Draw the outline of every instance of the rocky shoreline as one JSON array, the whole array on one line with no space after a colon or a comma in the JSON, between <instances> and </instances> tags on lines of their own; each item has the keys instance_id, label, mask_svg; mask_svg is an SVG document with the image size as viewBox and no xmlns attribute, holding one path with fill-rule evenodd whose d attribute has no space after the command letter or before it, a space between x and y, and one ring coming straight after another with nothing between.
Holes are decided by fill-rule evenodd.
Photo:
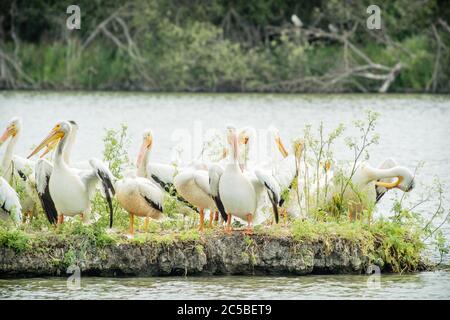
<instances>
[{"instance_id":1,"label":"rocky shoreline","mask_svg":"<svg viewBox=\"0 0 450 320\"><path fill-rule=\"evenodd\" d=\"M201 237L197 240L179 240L168 243L153 241L134 242L129 241L101 246L83 243L76 238L63 241L56 238L52 241L41 242L26 250L19 252L5 246L0 246L0 277L66 276L68 266L79 266L82 275L91 276L159 276L224 275L296 275L319 274L360 274L365 273L370 263L367 255L359 244L349 240L337 239L330 243L319 241L299 241L290 236L281 237L262 235L245 236L241 233L233 233L232 235L218 234ZM382 271L389 271L389 265L384 261ZM430 269L424 263L420 269Z\"/></svg>"}]
</instances>

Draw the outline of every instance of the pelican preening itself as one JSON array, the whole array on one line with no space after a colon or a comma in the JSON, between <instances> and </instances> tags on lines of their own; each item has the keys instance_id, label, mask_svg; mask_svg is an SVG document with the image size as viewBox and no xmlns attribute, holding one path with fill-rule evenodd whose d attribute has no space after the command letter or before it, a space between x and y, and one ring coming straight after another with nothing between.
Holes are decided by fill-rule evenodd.
<instances>
[{"instance_id":1,"label":"pelican preening itself","mask_svg":"<svg viewBox=\"0 0 450 320\"><path fill-rule=\"evenodd\" d=\"M112 226L113 220L113 213L111 199L115 192L113 185L114 178L107 167L100 161L94 158L88 161L92 169L88 170L78 170L69 166L64 159L65 148L69 140L72 128L69 122L64 121L59 123L51 130L49 134L32 152L29 156L31 157L49 144L56 140L59 140L55 153L53 161L53 168L48 183L48 187L49 193L57 211L58 217L58 223L62 223L65 216L69 216L82 215L84 221L89 218L91 203L97 184L101 182L110 210L110 227Z\"/></svg>"},{"instance_id":2,"label":"pelican preening itself","mask_svg":"<svg viewBox=\"0 0 450 320\"><path fill-rule=\"evenodd\" d=\"M130 215L130 226L129 231L130 235L134 235L134 215L145 217L145 229L147 230L149 218L158 219L162 217L164 193L161 189L149 180L141 177L137 177L133 175L129 175L123 179L116 182L115 186L117 199L120 204Z\"/></svg>"},{"instance_id":3,"label":"pelican preening itself","mask_svg":"<svg viewBox=\"0 0 450 320\"><path fill-rule=\"evenodd\" d=\"M299 178L301 149L290 153L282 142L279 131L273 127L269 128L270 141L275 143L278 155L263 163L254 162L250 156L256 140L256 131L248 126L239 130L229 125L226 130L227 149L223 152L223 158L211 163L195 160L185 165L179 166L149 161L154 139L151 129L144 131L136 163L136 170L119 180L112 175L107 165L98 159L92 158L88 161L71 162L71 156L79 125L74 121L62 121L56 124L45 139L31 152L27 159L14 155L14 148L20 136L22 125L20 118L12 118L0 138L0 145L9 141L1 163L0 192L0 214L1 218L10 217L16 221L21 221L21 213L29 211L30 203L34 206L40 203L49 221L54 224L62 224L65 216L73 217L80 214L84 223L90 220L91 202L99 184L109 206L110 228L113 224L112 198L115 196L120 206L130 214L129 234L134 235L134 216L145 217L145 231L150 218L158 220L164 218L163 202L169 194L200 213L199 231L203 231L205 211L209 211L211 228L214 214L219 212L226 223L225 232L230 233L233 216L247 222L245 233L251 234L257 217L261 214L268 198L277 224L279 219L279 212L286 214L287 210L282 194L293 191L293 185L307 183ZM400 166L392 159L387 159L378 167L373 167L367 162L358 164L350 180L351 187L342 194L349 203L358 197L354 190L363 191L369 200L376 204L388 190L396 188L408 193L414 186L414 175L407 168ZM9 181L16 176L27 183L26 193L22 202ZM332 170L328 161L324 166L327 180L333 184ZM336 184L327 196L330 200L339 190ZM36 162L28 159L46 148ZM42 157L53 152L51 161Z\"/></svg>"}]
</instances>

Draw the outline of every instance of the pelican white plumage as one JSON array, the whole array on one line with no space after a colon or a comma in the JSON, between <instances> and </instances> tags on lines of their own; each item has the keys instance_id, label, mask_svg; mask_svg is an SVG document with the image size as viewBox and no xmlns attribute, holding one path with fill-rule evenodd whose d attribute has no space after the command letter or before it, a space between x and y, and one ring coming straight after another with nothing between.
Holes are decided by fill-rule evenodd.
<instances>
[{"instance_id":1,"label":"pelican white plumage","mask_svg":"<svg viewBox=\"0 0 450 320\"><path fill-rule=\"evenodd\" d=\"M218 209L212 195L209 183L209 173L204 169L198 169L193 167L191 168L186 168L176 175L174 179L174 185L178 194L190 203L198 208L200 216L199 226L199 230L203 232L204 222L204 210L209 209L210 214L209 225L211 228L214 212ZM224 220L226 220L226 215L224 215L222 209L221 213Z\"/></svg>"},{"instance_id":2,"label":"pelican white plumage","mask_svg":"<svg viewBox=\"0 0 450 320\"><path fill-rule=\"evenodd\" d=\"M73 162L71 159L72 151L76 141L77 135L79 128L78 124L72 120L66 121L70 124L71 128L69 135L68 141L63 154L63 157L65 161L70 167L82 170L90 170L91 167L88 161L81 161ZM58 140L56 140L48 146L46 151L40 156L41 158L47 154L47 153L55 148L58 143Z\"/></svg>"},{"instance_id":3,"label":"pelican white plumage","mask_svg":"<svg viewBox=\"0 0 450 320\"><path fill-rule=\"evenodd\" d=\"M372 166L367 162L358 163L356 169L351 179L351 187L344 188L346 184L334 185L335 192L330 193L329 202L335 194L341 193L346 202L350 204L354 203L349 213L351 219L356 214L363 210L363 205L358 193L364 193L367 200L375 204L379 198L377 194L377 189L386 191L392 189L397 188L405 192L411 191L415 185L413 173L406 167L396 165L385 169L383 168L376 168ZM388 166L393 163L389 161L384 165Z\"/></svg>"},{"instance_id":4,"label":"pelican white plumage","mask_svg":"<svg viewBox=\"0 0 450 320\"><path fill-rule=\"evenodd\" d=\"M93 158L89 160L91 170L78 170L70 167L64 159L64 151L70 137L70 132L72 128L69 122L63 121L57 124L50 132L48 136L33 150L29 157L34 155L46 146L56 140L59 140L53 160L53 168L48 182L49 192L53 201L58 214L58 223L62 223L65 216L69 216L82 215L85 222L89 217L91 206L91 201L95 193L97 184L101 182L110 210L110 227L112 226L113 220L113 213L111 199L115 192L113 185L114 178L108 168L100 160Z\"/></svg>"},{"instance_id":5,"label":"pelican white plumage","mask_svg":"<svg viewBox=\"0 0 450 320\"><path fill-rule=\"evenodd\" d=\"M10 216L17 224L22 220L21 213L22 215L21 209L22 210L18 195L12 187L8 183L3 177L0 177L0 219L6 219Z\"/></svg>"},{"instance_id":6,"label":"pelican white plumage","mask_svg":"<svg viewBox=\"0 0 450 320\"><path fill-rule=\"evenodd\" d=\"M231 232L231 216L234 215L241 219L246 220L248 224L246 232L251 233L253 226L253 216L255 215L257 206L257 200L254 188L250 180L243 174L239 165L239 145L237 133L235 127L229 126L227 129L227 138L232 150L232 159L226 166L222 174L220 174L221 169L216 166L212 166L209 171L210 175L210 180L211 194L222 203L227 215L227 232Z\"/></svg>"},{"instance_id":7,"label":"pelican white plumage","mask_svg":"<svg viewBox=\"0 0 450 320\"><path fill-rule=\"evenodd\" d=\"M388 158L384 160L383 160L378 167L380 169L387 169L392 168L398 166L397 162L393 159L392 158ZM376 193L376 197L375 202L378 203L378 202L384 195L389 189L381 185L376 185L375 187ZM392 178L387 178L379 180L379 181L384 182L392 182L395 180Z\"/></svg>"},{"instance_id":8,"label":"pelican white plumage","mask_svg":"<svg viewBox=\"0 0 450 320\"><path fill-rule=\"evenodd\" d=\"M239 143L243 146L246 153L245 157L240 156L240 166L243 170L244 175L247 177L254 187L258 205L257 206L259 209L263 204L263 191L267 189L267 194L272 205L276 223L278 223L279 218L278 207L282 206L284 201L281 196L282 192L286 189L290 190L297 175L297 170L296 159L293 155L289 155L281 140L278 130L273 127L268 129L272 134L279 151L283 158L277 163L272 162L258 165L253 168L248 168L247 156L250 152L251 146L255 137L254 130L248 127L246 127L239 132Z\"/></svg>"},{"instance_id":9,"label":"pelican white plumage","mask_svg":"<svg viewBox=\"0 0 450 320\"><path fill-rule=\"evenodd\" d=\"M18 117L13 117L8 123L6 129L0 138L0 146L9 139L0 168L2 175L8 183L12 184L13 180L22 181L24 182L25 189L25 193L21 201L22 209L26 216L31 215L37 211L38 202L35 190L34 171L34 162L14 154L15 147L20 137L22 129L22 120Z\"/></svg>"},{"instance_id":10,"label":"pelican white plumage","mask_svg":"<svg viewBox=\"0 0 450 320\"><path fill-rule=\"evenodd\" d=\"M163 215L163 207L164 193L161 189L148 179L130 174L115 183L116 197L119 203L130 215L130 226L129 231L130 235L134 235L134 215L138 216L145 217L145 230L147 230L149 218L160 219Z\"/></svg>"},{"instance_id":11,"label":"pelican white plumage","mask_svg":"<svg viewBox=\"0 0 450 320\"><path fill-rule=\"evenodd\" d=\"M385 188L386 191L395 188L397 188L405 192L411 191L414 187L415 183L413 173L408 168L398 165L386 168L378 168L372 167L368 162L364 162L359 165L352 178L352 182L354 185L362 187L370 186L372 196L369 197L375 202L377 197L376 194L375 186ZM395 180L389 182L383 181L384 179Z\"/></svg>"},{"instance_id":12,"label":"pelican white plumage","mask_svg":"<svg viewBox=\"0 0 450 320\"><path fill-rule=\"evenodd\" d=\"M153 134L151 129L144 130L142 143L140 148L136 164L137 170L137 175L140 177L144 177L152 181L157 185L164 191L168 192L172 189L174 177L177 172L177 168L173 165L154 162L149 162L149 157L153 144Z\"/></svg>"},{"instance_id":13,"label":"pelican white plumage","mask_svg":"<svg viewBox=\"0 0 450 320\"><path fill-rule=\"evenodd\" d=\"M47 145L47 149L41 155L35 165L35 180L37 193L43 209L50 223L55 224L57 223L57 212L49 190L49 181L53 168L53 164L42 158L48 153L53 150L59 144L59 139L55 139ZM67 165L76 170L89 170L91 167L88 161L81 161L73 163L71 161L71 155L73 147L75 143L78 130L78 124L72 120L67 121L72 128L68 134L67 143L63 151L63 158Z\"/></svg>"}]
</instances>

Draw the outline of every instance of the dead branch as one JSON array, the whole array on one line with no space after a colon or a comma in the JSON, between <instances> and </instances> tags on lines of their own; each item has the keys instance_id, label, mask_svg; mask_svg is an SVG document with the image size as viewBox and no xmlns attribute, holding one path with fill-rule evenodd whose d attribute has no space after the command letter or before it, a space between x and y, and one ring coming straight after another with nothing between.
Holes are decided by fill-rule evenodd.
<instances>
[{"instance_id":1,"label":"dead branch","mask_svg":"<svg viewBox=\"0 0 450 320\"><path fill-rule=\"evenodd\" d=\"M24 80L33 85L35 84L35 81L24 72L21 67L19 63L15 60L6 54L7 53L3 51L1 47L0 48L0 58L7 62L16 72L19 76L21 76Z\"/></svg>"},{"instance_id":2,"label":"dead branch","mask_svg":"<svg viewBox=\"0 0 450 320\"><path fill-rule=\"evenodd\" d=\"M450 28L448 24L441 18L440 19L439 17L438 22L444 29L445 30L450 34Z\"/></svg>"}]
</instances>

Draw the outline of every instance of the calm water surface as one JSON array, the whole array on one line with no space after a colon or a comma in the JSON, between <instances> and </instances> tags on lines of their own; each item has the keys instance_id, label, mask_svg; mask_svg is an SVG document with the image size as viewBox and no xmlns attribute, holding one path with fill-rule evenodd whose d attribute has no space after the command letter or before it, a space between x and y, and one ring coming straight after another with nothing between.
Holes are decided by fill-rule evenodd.
<instances>
[{"instance_id":1,"label":"calm water surface","mask_svg":"<svg viewBox=\"0 0 450 320\"><path fill-rule=\"evenodd\" d=\"M2 128L10 118L17 115L23 118L23 134L17 146L16 153L25 156L48 132L59 119L77 120L80 128L73 156L74 161L102 156L104 128L118 128L123 122L129 125L130 155L133 159L138 152L142 131L151 127L155 136L151 160L167 162L175 157L174 146L181 141L186 143L180 160L186 161L200 154L202 136L210 134L212 129L222 130L231 123L237 126L253 126L259 134L256 160L265 160L269 149L263 130L272 125L276 126L286 142L301 135L305 124L311 124L315 128L323 121L326 133L342 122L348 127L344 136L358 134L351 126L354 120L364 118L364 111L370 108L380 113L377 130L380 135L379 144L370 150L372 164L376 165L387 157L391 157L401 164L413 169L421 162L426 163L416 176L416 187L408 196L407 203L414 205L431 186L434 177L438 177L445 185L444 192L449 199L450 167L450 96L408 95L244 95L234 94L225 95L193 94L76 93L0 92L0 124ZM75 292L67 289L64 279L42 279L0 280L0 298L182 298L287 298L387 298L450 298L449 272L435 272L410 275L382 275L380 289L367 289L367 276L313 276L294 278L261 277L116 279L83 278L82 289ZM393 200L401 194L393 190L377 206L377 216L388 215ZM352 156L342 139L336 142L334 151L336 159L341 162L349 161ZM434 212L438 204L435 199L418 207L425 217ZM448 239L450 233L449 226L445 223L444 232ZM440 259L435 252L430 252L431 259ZM448 256L443 259L448 262Z\"/></svg>"},{"instance_id":2,"label":"calm water surface","mask_svg":"<svg viewBox=\"0 0 450 320\"><path fill-rule=\"evenodd\" d=\"M315 276L291 277L191 277L187 278L179 277L149 278L81 278L81 285L78 289L73 287L68 288L65 278L44 278L0 280L0 299L7 299L152 299L305 299L450 299L450 272L439 271L405 275L383 275L378 279L362 275Z\"/></svg>"}]
</instances>

